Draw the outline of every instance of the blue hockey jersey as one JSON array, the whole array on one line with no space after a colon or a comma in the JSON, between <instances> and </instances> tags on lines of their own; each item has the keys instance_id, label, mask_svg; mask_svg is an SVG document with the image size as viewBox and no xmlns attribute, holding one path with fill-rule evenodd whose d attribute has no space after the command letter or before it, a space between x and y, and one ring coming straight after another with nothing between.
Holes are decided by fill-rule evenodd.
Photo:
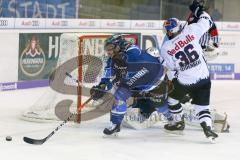
<instances>
[{"instance_id":1,"label":"blue hockey jersey","mask_svg":"<svg viewBox=\"0 0 240 160\"><path fill-rule=\"evenodd\" d=\"M146 91L151 90L157 86L164 75L163 70L164 72L164 69L160 61L160 59L151 55L144 50L141 50L138 46L134 45L133 45L127 49L124 53L122 59L126 62L127 68L127 72L124 76L119 79L119 81L118 85L125 88L132 90L142 91ZM114 65L111 57L107 61L107 63L104 71L104 75L101 80L101 83L109 83L110 79L115 76L118 71L117 67L113 67Z\"/></svg>"}]
</instances>

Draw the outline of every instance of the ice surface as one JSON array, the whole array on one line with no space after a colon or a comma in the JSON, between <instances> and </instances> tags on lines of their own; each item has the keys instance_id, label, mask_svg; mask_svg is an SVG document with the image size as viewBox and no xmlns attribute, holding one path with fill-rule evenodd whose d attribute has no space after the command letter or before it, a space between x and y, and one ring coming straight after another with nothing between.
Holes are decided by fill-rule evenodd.
<instances>
[{"instance_id":1,"label":"ice surface","mask_svg":"<svg viewBox=\"0 0 240 160\"><path fill-rule=\"evenodd\" d=\"M232 132L219 134L216 145L208 142L200 128L191 127L187 126L183 136L166 134L163 130L163 124L160 123L151 128L142 130L134 130L123 128L118 138L103 138L102 129L108 125L109 115L87 122L83 122L80 126L75 124L71 123L63 127L45 143L41 146L37 146L26 144L22 139L24 135L32 138L43 138L49 134L61 122L43 123L28 122L18 119L21 112L34 103L44 92L47 88L2 92L0 92L0 160L51 160L55 159L64 160L71 160L75 159L82 160L147 160L151 159L164 160L228 160L240 160L240 154L238 153L240 146L240 122L239 118L240 110L240 81L213 81L212 86L212 95L211 103L218 111L227 112ZM10 142L4 141L8 134L14 139Z\"/></svg>"}]
</instances>

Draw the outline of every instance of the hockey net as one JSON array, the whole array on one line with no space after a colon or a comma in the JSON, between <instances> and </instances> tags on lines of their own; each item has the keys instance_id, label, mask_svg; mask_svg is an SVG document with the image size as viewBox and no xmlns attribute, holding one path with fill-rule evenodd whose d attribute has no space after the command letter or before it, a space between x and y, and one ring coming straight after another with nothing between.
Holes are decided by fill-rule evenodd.
<instances>
[{"instance_id":1,"label":"hockey net","mask_svg":"<svg viewBox=\"0 0 240 160\"><path fill-rule=\"evenodd\" d=\"M107 59L107 55L104 51L104 40L110 36L110 34L85 34L67 33L63 33L60 38L60 51L56 69L63 70L62 74L65 74L65 70L66 71L79 81L81 85L80 87L74 80L64 75L64 83L57 84L58 89L61 90L60 92L53 89L55 87L49 87L43 95L30 107L21 115L21 118L28 121L42 122L46 122L60 120L59 115L63 113L60 112L66 112L66 110L60 111L56 110L57 104L63 100L71 100L71 104L69 110L71 113L76 112L81 105L83 103L90 97L89 93L89 89L93 86L99 83L100 79L101 79L104 67L104 63ZM81 110L81 112L86 112L94 108L99 102L91 101L88 105ZM60 79L57 74L52 74L49 80L51 86L51 82ZM137 43L137 36L132 34L133 35L126 35L125 37ZM69 61L74 62L69 64L71 66L76 69L69 69L69 67L61 68L64 64L69 63ZM103 63L95 63L91 56L97 57ZM81 86L84 86L84 91ZM65 86L71 86L69 87L64 87Z\"/></svg>"}]
</instances>

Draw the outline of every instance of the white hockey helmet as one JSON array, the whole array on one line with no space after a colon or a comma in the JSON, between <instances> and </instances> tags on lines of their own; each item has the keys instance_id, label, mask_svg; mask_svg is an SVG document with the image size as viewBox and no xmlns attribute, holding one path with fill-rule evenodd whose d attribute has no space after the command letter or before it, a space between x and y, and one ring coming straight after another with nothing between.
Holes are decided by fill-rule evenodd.
<instances>
[{"instance_id":1,"label":"white hockey helmet","mask_svg":"<svg viewBox=\"0 0 240 160\"><path fill-rule=\"evenodd\" d=\"M169 34L174 34L178 33L182 30L183 26L182 28L182 23L176 18L170 18L166 20L165 20L163 24L163 32L169 36Z\"/></svg>"}]
</instances>

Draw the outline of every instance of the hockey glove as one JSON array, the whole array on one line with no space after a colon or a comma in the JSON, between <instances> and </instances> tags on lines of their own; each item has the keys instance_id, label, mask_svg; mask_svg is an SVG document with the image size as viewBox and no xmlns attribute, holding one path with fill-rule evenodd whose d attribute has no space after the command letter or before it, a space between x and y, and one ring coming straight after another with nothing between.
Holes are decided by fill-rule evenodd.
<instances>
[{"instance_id":1,"label":"hockey glove","mask_svg":"<svg viewBox=\"0 0 240 160\"><path fill-rule=\"evenodd\" d=\"M105 87L106 89L106 84L98 84L100 85L93 86L90 90L90 94L93 100L97 100L103 97L106 92Z\"/></svg>"},{"instance_id":2,"label":"hockey glove","mask_svg":"<svg viewBox=\"0 0 240 160\"><path fill-rule=\"evenodd\" d=\"M194 15L195 17L199 18L199 17L203 12L204 9L202 5L196 0L192 1L194 2L189 6L189 8Z\"/></svg>"},{"instance_id":3,"label":"hockey glove","mask_svg":"<svg viewBox=\"0 0 240 160\"><path fill-rule=\"evenodd\" d=\"M216 43L213 43L213 45L216 49L217 48L220 46Z\"/></svg>"}]
</instances>

